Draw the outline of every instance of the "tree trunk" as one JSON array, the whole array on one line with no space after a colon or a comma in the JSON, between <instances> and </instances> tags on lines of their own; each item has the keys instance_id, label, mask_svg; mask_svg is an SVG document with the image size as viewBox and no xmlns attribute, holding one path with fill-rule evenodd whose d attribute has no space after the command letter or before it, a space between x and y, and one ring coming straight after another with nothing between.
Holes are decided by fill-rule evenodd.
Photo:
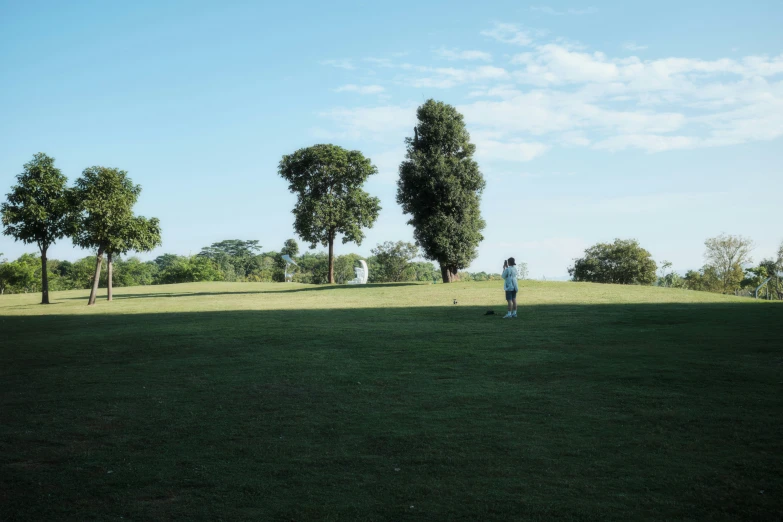
<instances>
[{"instance_id":1,"label":"tree trunk","mask_svg":"<svg viewBox=\"0 0 783 522\"><path fill-rule=\"evenodd\" d=\"M103 250L99 249L97 254L96 261L96 269L92 287L88 303L88 307L95 304L96 295L99 285L101 266L102 264Z\"/></svg>"},{"instance_id":2,"label":"tree trunk","mask_svg":"<svg viewBox=\"0 0 783 522\"><path fill-rule=\"evenodd\" d=\"M328 283L334 284L334 233L331 233L329 237L329 242L328 265Z\"/></svg>"},{"instance_id":3,"label":"tree trunk","mask_svg":"<svg viewBox=\"0 0 783 522\"><path fill-rule=\"evenodd\" d=\"M49 299L48 281L47 258L47 248L45 247L41 249L42 255L41 254L42 266L42 299L41 304L50 304Z\"/></svg>"},{"instance_id":4,"label":"tree trunk","mask_svg":"<svg viewBox=\"0 0 783 522\"><path fill-rule=\"evenodd\" d=\"M449 267L441 263L441 271L443 283L449 283L454 282L458 280L457 273L457 267Z\"/></svg>"},{"instance_id":5,"label":"tree trunk","mask_svg":"<svg viewBox=\"0 0 783 522\"><path fill-rule=\"evenodd\" d=\"M113 278L113 264L112 253L108 253L107 256L107 300L112 302Z\"/></svg>"}]
</instances>

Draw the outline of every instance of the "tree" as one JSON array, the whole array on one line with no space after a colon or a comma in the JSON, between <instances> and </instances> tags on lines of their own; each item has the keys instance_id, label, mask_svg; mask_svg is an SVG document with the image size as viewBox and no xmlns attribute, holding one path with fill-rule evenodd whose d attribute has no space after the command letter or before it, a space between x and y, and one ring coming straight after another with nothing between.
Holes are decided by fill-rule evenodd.
<instances>
[{"instance_id":1,"label":"tree","mask_svg":"<svg viewBox=\"0 0 783 522\"><path fill-rule=\"evenodd\" d=\"M466 268L477 255L478 244L484 239L481 232L486 225L480 214L480 196L485 186L485 182L476 162L472 158L475 148L465 127L462 115L452 106L431 99L417 109L418 124L414 129L414 138L406 138L407 150L406 158L400 166L400 177L398 181L397 201L411 218L407 223L414 227L414 236L425 257L437 261L440 265L444 283L455 280L459 269Z\"/></svg>"},{"instance_id":2,"label":"tree","mask_svg":"<svg viewBox=\"0 0 783 522\"><path fill-rule=\"evenodd\" d=\"M614 243L599 243L585 250L585 256L575 260L574 266L568 268L569 275L576 281L604 283L650 285L656 281L656 273L657 267L648 251L640 247L638 241L615 239Z\"/></svg>"},{"instance_id":3,"label":"tree","mask_svg":"<svg viewBox=\"0 0 783 522\"><path fill-rule=\"evenodd\" d=\"M42 276L42 304L49 304L49 292L47 262L47 251L50 246L69 233L71 221L70 202L66 185L67 179L54 164L54 159L43 153L36 153L32 160L24 165L24 172L17 176L18 182L7 196L7 201L0 206L4 228L4 234L12 236L26 244L35 243L41 254Z\"/></svg>"},{"instance_id":4,"label":"tree","mask_svg":"<svg viewBox=\"0 0 783 522\"><path fill-rule=\"evenodd\" d=\"M355 278L355 269L358 261L363 258L356 254L351 253L335 257L334 270L335 283L340 284L345 284Z\"/></svg>"},{"instance_id":5,"label":"tree","mask_svg":"<svg viewBox=\"0 0 783 522\"><path fill-rule=\"evenodd\" d=\"M262 248L258 240L244 240L234 239L213 243L211 246L203 248L198 255L212 259L225 275L227 281L235 281L237 278L244 279L251 273L259 268L259 262L256 252Z\"/></svg>"},{"instance_id":6,"label":"tree","mask_svg":"<svg viewBox=\"0 0 783 522\"><path fill-rule=\"evenodd\" d=\"M284 245L280 252L281 255L288 255L292 258L295 258L299 253L299 247L296 241L292 238L285 241Z\"/></svg>"},{"instance_id":7,"label":"tree","mask_svg":"<svg viewBox=\"0 0 783 522\"><path fill-rule=\"evenodd\" d=\"M202 256L181 257L177 256L177 259L160 272L158 276L158 282L162 284L208 281L220 281L224 279L224 275L216 265L214 261L206 257Z\"/></svg>"},{"instance_id":8,"label":"tree","mask_svg":"<svg viewBox=\"0 0 783 522\"><path fill-rule=\"evenodd\" d=\"M417 246L411 243L406 243L401 241L395 242L388 241L378 245L371 251L378 266L376 270L376 276L373 281L384 282L399 282L405 280L405 273L411 263L419 254L419 250Z\"/></svg>"},{"instance_id":9,"label":"tree","mask_svg":"<svg viewBox=\"0 0 783 522\"><path fill-rule=\"evenodd\" d=\"M112 300L114 274L113 269L113 256L126 254L130 251L141 252L148 252L161 245L161 230L158 218L148 219L144 217L131 215L125 219L118 219L116 225L112 230L108 246L106 247L107 257L107 300Z\"/></svg>"},{"instance_id":10,"label":"tree","mask_svg":"<svg viewBox=\"0 0 783 522\"><path fill-rule=\"evenodd\" d=\"M299 269L295 272L293 279L296 282L315 284L325 284L328 280L328 275L329 263L328 256L322 252L305 252L298 260Z\"/></svg>"},{"instance_id":11,"label":"tree","mask_svg":"<svg viewBox=\"0 0 783 522\"><path fill-rule=\"evenodd\" d=\"M334 283L334 241L337 234L342 234L342 243L353 242L359 245L365 236L361 229L372 227L381 208L378 199L363 191L361 187L370 176L377 173L377 168L358 151L350 151L334 145L315 145L284 156L279 165L279 174L289 182L289 190L297 195L297 203L292 212L295 216L294 228L299 236L310 243L312 249L319 243L328 247L328 283Z\"/></svg>"},{"instance_id":12,"label":"tree","mask_svg":"<svg viewBox=\"0 0 783 522\"><path fill-rule=\"evenodd\" d=\"M657 281L659 286L667 287L671 281L668 270L673 266L672 262L665 260L661 262L661 264L659 268L660 272L660 276Z\"/></svg>"},{"instance_id":13,"label":"tree","mask_svg":"<svg viewBox=\"0 0 783 522\"><path fill-rule=\"evenodd\" d=\"M704 256L708 266L712 267L719 282L718 291L722 293L732 293L739 288L744 276L743 265L752 261L750 253L753 248L753 242L748 238L741 236L734 236L722 234L716 237L707 239L705 243L706 250Z\"/></svg>"},{"instance_id":14,"label":"tree","mask_svg":"<svg viewBox=\"0 0 783 522\"><path fill-rule=\"evenodd\" d=\"M133 184L126 171L113 168L95 166L84 170L81 178L77 179L73 191L74 207L78 209L78 219L73 240L75 245L84 248L97 250L95 273L88 305L94 305L100 279L100 274L104 252L111 255L137 249L148 250L160 243L160 230L158 220L133 216L132 210L141 192L141 186Z\"/></svg>"}]
</instances>

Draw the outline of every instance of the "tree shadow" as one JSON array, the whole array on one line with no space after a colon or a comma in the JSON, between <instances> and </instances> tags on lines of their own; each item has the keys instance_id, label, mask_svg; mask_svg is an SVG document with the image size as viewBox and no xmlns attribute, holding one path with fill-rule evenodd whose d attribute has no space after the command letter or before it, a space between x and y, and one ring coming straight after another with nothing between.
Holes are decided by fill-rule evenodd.
<instances>
[{"instance_id":1,"label":"tree shadow","mask_svg":"<svg viewBox=\"0 0 783 522\"><path fill-rule=\"evenodd\" d=\"M0 484L13 503L0 503L0 518L28 520L111 518L121 497L126 519L205 519L318 519L385 518L396 509L404 518L413 499L428 511L424 518L518 520L522 485L536 485L525 501L525 512L537 519L635 519L643 511L660 519L776 519L780 508L773 495L747 494L763 487L775 492L781 475L772 456L781 454L783 306L776 303L733 302L722 304L564 304L520 306L518 320L484 315L488 308L500 314L504 306L449 305L428 307L246 310L117 314L113 313L0 316L0 439L4 446ZM57 492L58 502L41 503L38 482ZM174 502L150 503L162 485ZM84 485L102 481L85 502Z\"/></svg>"}]
</instances>

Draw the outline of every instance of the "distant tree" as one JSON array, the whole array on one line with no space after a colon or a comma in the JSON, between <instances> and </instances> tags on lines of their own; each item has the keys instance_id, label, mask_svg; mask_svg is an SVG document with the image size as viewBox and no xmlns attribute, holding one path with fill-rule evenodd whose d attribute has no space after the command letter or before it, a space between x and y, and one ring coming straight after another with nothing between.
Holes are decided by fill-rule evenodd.
<instances>
[{"instance_id":1,"label":"distant tree","mask_svg":"<svg viewBox=\"0 0 783 522\"><path fill-rule=\"evenodd\" d=\"M157 219L146 220L145 218L133 216L132 210L141 191L140 185L134 185L124 170L95 166L84 170L81 177L77 179L73 191L74 207L78 209L78 216L74 244L82 248L97 250L94 278L88 305L94 305L99 282L102 263L104 253L113 254L141 248L146 251L153 245L159 244L160 229Z\"/></svg>"},{"instance_id":2,"label":"distant tree","mask_svg":"<svg viewBox=\"0 0 783 522\"><path fill-rule=\"evenodd\" d=\"M427 281L431 282L435 280L440 276L438 268L430 262L424 261L419 262L412 262L406 270L404 280L409 281Z\"/></svg>"},{"instance_id":3,"label":"distant tree","mask_svg":"<svg viewBox=\"0 0 783 522\"><path fill-rule=\"evenodd\" d=\"M155 258L154 262L160 272L161 271L172 266L178 262L180 257L174 254L163 254Z\"/></svg>"},{"instance_id":4,"label":"distant tree","mask_svg":"<svg viewBox=\"0 0 783 522\"><path fill-rule=\"evenodd\" d=\"M298 235L314 248L319 243L328 247L328 283L334 283L334 240L338 234L342 234L342 243L353 242L360 245L364 237L362 229L372 227L381 209L379 199L363 191L361 187L370 176L377 173L377 168L358 151L350 151L334 145L315 145L284 156L279 165L279 174L289 182L289 190L297 195L297 203L293 211L295 218L294 227Z\"/></svg>"},{"instance_id":5,"label":"distant tree","mask_svg":"<svg viewBox=\"0 0 783 522\"><path fill-rule=\"evenodd\" d=\"M34 254L26 253L19 257L16 261L0 263L0 294L5 293L30 293L41 287L42 269L40 258Z\"/></svg>"},{"instance_id":6,"label":"distant tree","mask_svg":"<svg viewBox=\"0 0 783 522\"><path fill-rule=\"evenodd\" d=\"M297 282L315 284L323 284L328 282L329 259L327 254L322 252L306 252L298 258L299 269L294 273L293 281Z\"/></svg>"},{"instance_id":7,"label":"distant tree","mask_svg":"<svg viewBox=\"0 0 783 522\"><path fill-rule=\"evenodd\" d=\"M406 138L407 150L406 158L400 166L400 177L398 181L397 201L402 207L404 213L412 216L407 223L414 227L414 236L425 257L437 261L440 265L443 283L454 281L460 269L466 268L477 255L477 247L483 239L481 232L486 225L480 214L480 196L485 186L485 182L477 164L472 158L475 148L465 127L462 115L452 106L431 99L417 109L418 124L414 129L414 137Z\"/></svg>"},{"instance_id":8,"label":"distant tree","mask_svg":"<svg viewBox=\"0 0 783 522\"><path fill-rule=\"evenodd\" d=\"M405 273L411 263L419 254L419 248L414 244L400 241L394 242L388 241L378 245L371 251L378 265L376 276L376 280L380 282L399 282L405 280Z\"/></svg>"},{"instance_id":9,"label":"distant tree","mask_svg":"<svg viewBox=\"0 0 783 522\"><path fill-rule=\"evenodd\" d=\"M198 255L212 259L224 274L224 280L228 281L245 280L247 276L259 268L258 264L257 253L261 248L258 240L243 240L236 239L232 240L225 240L204 248Z\"/></svg>"},{"instance_id":10,"label":"distant tree","mask_svg":"<svg viewBox=\"0 0 783 522\"><path fill-rule=\"evenodd\" d=\"M345 284L355 278L355 269L358 265L358 261L363 258L356 254L351 253L335 257L334 269L335 283L340 284Z\"/></svg>"},{"instance_id":11,"label":"distant tree","mask_svg":"<svg viewBox=\"0 0 783 522\"><path fill-rule=\"evenodd\" d=\"M285 241L284 245L280 252L283 255L288 255L292 258L295 258L299 253L299 247L295 239L292 238Z\"/></svg>"},{"instance_id":12,"label":"distant tree","mask_svg":"<svg viewBox=\"0 0 783 522\"><path fill-rule=\"evenodd\" d=\"M157 281L161 284L166 284L209 281L219 281L224 280L224 275L215 264L214 261L204 256L177 256L177 259L169 263L167 267L159 272Z\"/></svg>"},{"instance_id":13,"label":"distant tree","mask_svg":"<svg viewBox=\"0 0 783 522\"><path fill-rule=\"evenodd\" d=\"M24 172L17 176L17 183L7 195L7 201L0 206L4 234L12 236L26 244L36 243L41 254L42 294L41 304L49 304L49 289L47 263L48 248L60 239L69 233L71 209L66 186L67 179L54 164L54 159L42 153L37 153L30 162L24 165Z\"/></svg>"},{"instance_id":14,"label":"distant tree","mask_svg":"<svg viewBox=\"0 0 783 522\"><path fill-rule=\"evenodd\" d=\"M744 276L743 265L751 262L750 252L753 248L753 242L748 238L741 236L735 236L723 234L716 237L707 239L705 243L706 250L704 255L706 262L706 266L712 267L719 282L718 291L722 293L732 293L739 288Z\"/></svg>"},{"instance_id":15,"label":"distant tree","mask_svg":"<svg viewBox=\"0 0 783 522\"><path fill-rule=\"evenodd\" d=\"M700 291L718 292L721 284L712 266L706 266L699 270L690 270L686 272L682 282L682 287L686 289Z\"/></svg>"},{"instance_id":16,"label":"distant tree","mask_svg":"<svg viewBox=\"0 0 783 522\"><path fill-rule=\"evenodd\" d=\"M657 281L658 285L666 287L669 286L669 278L666 277L669 273L668 270L674 265L670 261L664 260L659 267L660 275Z\"/></svg>"},{"instance_id":17,"label":"distant tree","mask_svg":"<svg viewBox=\"0 0 783 522\"><path fill-rule=\"evenodd\" d=\"M585 256L575 260L574 266L568 268L569 275L576 281L604 283L650 285L656 281L656 265L648 251L642 248L636 240L625 240L617 239L612 243L599 243L585 250Z\"/></svg>"},{"instance_id":18,"label":"distant tree","mask_svg":"<svg viewBox=\"0 0 783 522\"><path fill-rule=\"evenodd\" d=\"M231 257L249 257L253 255L262 248L258 240L244 240L234 239L232 240L225 240L220 242L214 243L208 247L203 248L199 255L214 258L224 255Z\"/></svg>"}]
</instances>

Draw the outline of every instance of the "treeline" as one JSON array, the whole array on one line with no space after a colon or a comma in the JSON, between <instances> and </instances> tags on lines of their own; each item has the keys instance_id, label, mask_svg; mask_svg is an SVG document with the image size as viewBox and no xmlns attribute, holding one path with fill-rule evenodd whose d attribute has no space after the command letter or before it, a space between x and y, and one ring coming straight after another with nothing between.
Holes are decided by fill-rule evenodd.
<instances>
[{"instance_id":1,"label":"treeline","mask_svg":"<svg viewBox=\"0 0 783 522\"><path fill-rule=\"evenodd\" d=\"M287 240L280 250L263 251L257 240L236 240L221 241L204 248L197 255L187 256L164 254L151 261L142 261L136 257L115 257L113 261L112 284L118 287L210 281L241 282L284 282L286 263L282 256L287 254L299 265L288 267L293 273L292 281L301 283L324 284L328 282L329 261L326 252L306 252L300 255L298 243L293 239ZM353 253L337 256L334 260L334 275L336 284L346 284L354 278L359 259L365 259L369 270L369 282L437 282L441 273L433 263L414 260L420 255L416 245L399 241L380 244L372 250L372 255L366 259ZM40 255L26 254L13 261L6 261L0 253L0 294L40 292L42 280L42 267ZM73 262L51 259L46 262L50 291L93 288L95 273L95 256L89 256ZM460 279L466 281L500 280L500 274L459 272ZM104 268L100 273L99 286L108 287L108 271Z\"/></svg>"},{"instance_id":2,"label":"treeline","mask_svg":"<svg viewBox=\"0 0 783 522\"><path fill-rule=\"evenodd\" d=\"M574 260L574 265L568 269L573 281L624 284L651 285L737 295L751 295L766 299L783 300L783 241L774 258L766 258L754 265L751 255L754 245L753 241L747 237L722 234L705 240L704 266L697 270L688 270L683 276L673 270L673 263L663 260L659 266L652 258L650 252L641 247L637 241L616 239L613 243L598 243L585 250L585 256Z\"/></svg>"}]
</instances>

